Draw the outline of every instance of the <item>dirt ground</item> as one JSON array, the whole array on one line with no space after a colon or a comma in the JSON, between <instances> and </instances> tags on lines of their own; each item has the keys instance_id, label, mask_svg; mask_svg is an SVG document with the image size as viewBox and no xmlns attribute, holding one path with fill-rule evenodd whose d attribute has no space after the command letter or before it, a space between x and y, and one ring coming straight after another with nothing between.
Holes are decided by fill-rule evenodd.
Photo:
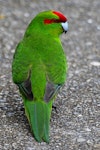
<instances>
[{"instance_id":1,"label":"dirt ground","mask_svg":"<svg viewBox=\"0 0 100 150\"><path fill-rule=\"evenodd\" d=\"M54 0L41 0L43 1L35 0L0 0L0 150L100 150L100 0L83 0L85 1L77 0L60 0L62 1ZM66 83L63 89L59 94L55 103L58 112L52 111L50 135L50 144L43 143L37 143L32 136L28 122L24 113L23 104L16 85L13 84L11 74L11 66L12 60L16 45L22 38L26 28L29 23L36 14L41 11L48 10L51 9L60 11L67 16L69 24L69 30L67 34L63 34L61 38L66 54L68 62L69 67L67 79Z\"/></svg>"}]
</instances>

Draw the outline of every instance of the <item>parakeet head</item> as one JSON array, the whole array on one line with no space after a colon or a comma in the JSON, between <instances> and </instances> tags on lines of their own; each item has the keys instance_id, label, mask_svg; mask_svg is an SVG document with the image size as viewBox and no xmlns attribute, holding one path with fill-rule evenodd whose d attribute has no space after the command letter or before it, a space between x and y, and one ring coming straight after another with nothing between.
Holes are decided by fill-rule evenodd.
<instances>
[{"instance_id":1,"label":"parakeet head","mask_svg":"<svg viewBox=\"0 0 100 150\"><path fill-rule=\"evenodd\" d=\"M68 25L67 18L60 12L52 10L48 11L41 12L33 19L28 28L30 27L30 29L26 31L28 32L31 28L31 34L33 30L36 32L47 34L52 34L53 36L55 35L59 35L64 32L66 33L68 30Z\"/></svg>"}]
</instances>

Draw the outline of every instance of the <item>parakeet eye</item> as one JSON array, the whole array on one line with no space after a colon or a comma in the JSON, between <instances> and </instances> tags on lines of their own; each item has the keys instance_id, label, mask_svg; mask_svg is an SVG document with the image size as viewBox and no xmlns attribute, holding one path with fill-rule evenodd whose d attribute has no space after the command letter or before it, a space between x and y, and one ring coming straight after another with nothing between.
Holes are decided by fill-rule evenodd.
<instances>
[{"instance_id":1,"label":"parakeet eye","mask_svg":"<svg viewBox=\"0 0 100 150\"><path fill-rule=\"evenodd\" d=\"M57 20L55 19L45 19L44 22L44 24L49 24L57 22Z\"/></svg>"},{"instance_id":2,"label":"parakeet eye","mask_svg":"<svg viewBox=\"0 0 100 150\"><path fill-rule=\"evenodd\" d=\"M48 24L57 23L62 22L60 20L56 19L45 19L44 22L44 24Z\"/></svg>"}]
</instances>

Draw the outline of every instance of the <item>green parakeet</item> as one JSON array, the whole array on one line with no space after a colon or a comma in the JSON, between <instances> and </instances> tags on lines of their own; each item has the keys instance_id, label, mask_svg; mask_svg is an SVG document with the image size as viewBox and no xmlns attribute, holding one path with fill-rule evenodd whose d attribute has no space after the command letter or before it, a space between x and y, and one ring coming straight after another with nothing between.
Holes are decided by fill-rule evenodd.
<instances>
[{"instance_id":1,"label":"green parakeet","mask_svg":"<svg viewBox=\"0 0 100 150\"><path fill-rule=\"evenodd\" d=\"M50 118L52 109L52 105L55 98L59 90L64 84L66 79L67 68L66 58L59 36L64 32L66 33L68 29L68 24L67 19L62 13L52 10L48 11L40 12L31 22L26 30L26 31L23 38L19 43L16 48L16 50L13 58L12 67L12 75L13 81L19 88L19 90L22 96L25 109L25 112L31 127L32 132L35 138L38 142L44 141L48 143L49 143L49 132Z\"/></svg>"}]
</instances>

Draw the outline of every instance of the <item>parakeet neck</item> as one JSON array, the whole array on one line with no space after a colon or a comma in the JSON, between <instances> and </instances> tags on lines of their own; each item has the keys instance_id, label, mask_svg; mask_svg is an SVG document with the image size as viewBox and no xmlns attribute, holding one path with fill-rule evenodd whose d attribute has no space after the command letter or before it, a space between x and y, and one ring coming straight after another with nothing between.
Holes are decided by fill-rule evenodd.
<instances>
[{"instance_id":1,"label":"parakeet neck","mask_svg":"<svg viewBox=\"0 0 100 150\"><path fill-rule=\"evenodd\" d=\"M56 24L48 25L40 24L36 22L35 21L34 19L29 25L27 29L26 28L25 36L33 36L31 35L38 36L39 35L43 37L44 36L48 36L57 37L58 39L59 36L63 31L60 25L61 24L58 24L54 25Z\"/></svg>"}]
</instances>

